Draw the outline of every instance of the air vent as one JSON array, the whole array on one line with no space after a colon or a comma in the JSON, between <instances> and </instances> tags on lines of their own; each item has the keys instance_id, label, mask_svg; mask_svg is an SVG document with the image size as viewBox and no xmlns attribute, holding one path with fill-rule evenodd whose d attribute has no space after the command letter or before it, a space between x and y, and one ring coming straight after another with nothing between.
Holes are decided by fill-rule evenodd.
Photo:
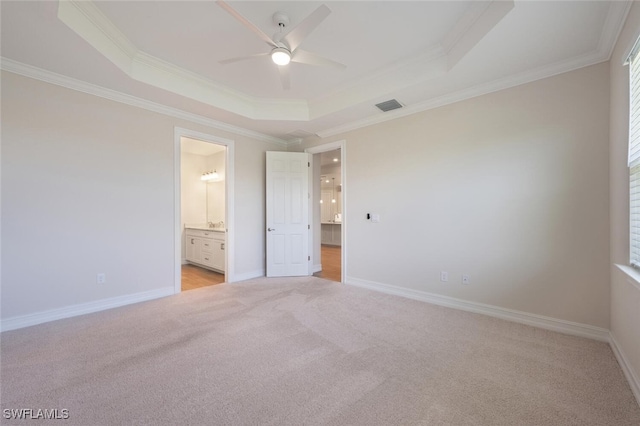
<instances>
[{"instance_id":1,"label":"air vent","mask_svg":"<svg viewBox=\"0 0 640 426\"><path fill-rule=\"evenodd\" d=\"M379 108L381 111L386 112L403 107L403 105L399 103L396 99L393 99L374 105Z\"/></svg>"}]
</instances>

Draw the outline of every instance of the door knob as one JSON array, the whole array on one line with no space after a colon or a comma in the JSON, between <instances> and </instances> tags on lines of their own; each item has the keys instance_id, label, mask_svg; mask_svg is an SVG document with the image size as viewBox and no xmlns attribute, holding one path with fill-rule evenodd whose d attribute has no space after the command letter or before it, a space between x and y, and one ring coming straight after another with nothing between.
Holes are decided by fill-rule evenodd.
<instances>
[{"instance_id":1,"label":"door knob","mask_svg":"<svg viewBox=\"0 0 640 426\"><path fill-rule=\"evenodd\" d=\"M268 230L269 232L274 231L277 229L268 228Z\"/></svg>"}]
</instances>

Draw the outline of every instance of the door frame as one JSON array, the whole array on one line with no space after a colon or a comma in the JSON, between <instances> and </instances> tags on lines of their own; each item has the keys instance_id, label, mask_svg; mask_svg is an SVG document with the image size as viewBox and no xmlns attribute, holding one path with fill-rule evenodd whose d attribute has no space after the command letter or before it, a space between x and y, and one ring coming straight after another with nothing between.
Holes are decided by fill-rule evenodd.
<instances>
[{"instance_id":1,"label":"door frame","mask_svg":"<svg viewBox=\"0 0 640 426\"><path fill-rule=\"evenodd\" d=\"M235 243L234 220L234 157L235 153L234 140L224 138L184 128L174 127L174 294L181 293L182 242L181 194L181 138L185 137L213 144L226 146L225 169L225 195L226 199L225 206L226 240L225 251L225 282L230 283L235 281L235 264L234 253Z\"/></svg>"},{"instance_id":2,"label":"door frame","mask_svg":"<svg viewBox=\"0 0 640 426\"><path fill-rule=\"evenodd\" d=\"M341 245L341 283L345 283L347 275L347 253L346 249L347 245L347 224L348 220L347 207L347 196L348 188L346 176L346 161L347 157L346 146L346 140L341 140L333 142L319 145L305 149L304 152L312 154L317 154L340 149L341 153L341 165L342 203ZM310 183L310 208L309 219L315 228L316 222L320 223L320 217L314 217L313 200L315 200L317 194L314 194L314 185ZM310 233L310 252L312 259L315 254L316 241L314 239L314 232ZM313 272L313 262L310 261L309 270L311 276ZM313 176L313 161L310 174ZM310 182L314 182L311 178Z\"/></svg>"}]
</instances>

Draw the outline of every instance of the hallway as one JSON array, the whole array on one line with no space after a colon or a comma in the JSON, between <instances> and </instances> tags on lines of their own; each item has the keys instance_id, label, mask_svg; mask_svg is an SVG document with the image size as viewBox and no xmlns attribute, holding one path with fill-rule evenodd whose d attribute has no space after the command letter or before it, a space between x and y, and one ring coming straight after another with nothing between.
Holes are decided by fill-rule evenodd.
<instances>
[{"instance_id":1,"label":"hallway","mask_svg":"<svg viewBox=\"0 0 640 426\"><path fill-rule=\"evenodd\" d=\"M321 258L322 270L312 275L337 282L341 282L341 246L323 245L321 247Z\"/></svg>"}]
</instances>

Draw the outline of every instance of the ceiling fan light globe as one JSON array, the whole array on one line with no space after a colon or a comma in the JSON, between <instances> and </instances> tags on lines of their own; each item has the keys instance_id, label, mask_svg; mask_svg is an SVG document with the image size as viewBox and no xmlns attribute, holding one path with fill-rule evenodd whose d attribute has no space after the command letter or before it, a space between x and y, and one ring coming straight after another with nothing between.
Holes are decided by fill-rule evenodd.
<instances>
[{"instance_id":1,"label":"ceiling fan light globe","mask_svg":"<svg viewBox=\"0 0 640 426\"><path fill-rule=\"evenodd\" d=\"M278 47L280 48L274 48L271 54L271 57L274 63L281 66L289 64L291 57L290 53L287 49Z\"/></svg>"}]
</instances>

